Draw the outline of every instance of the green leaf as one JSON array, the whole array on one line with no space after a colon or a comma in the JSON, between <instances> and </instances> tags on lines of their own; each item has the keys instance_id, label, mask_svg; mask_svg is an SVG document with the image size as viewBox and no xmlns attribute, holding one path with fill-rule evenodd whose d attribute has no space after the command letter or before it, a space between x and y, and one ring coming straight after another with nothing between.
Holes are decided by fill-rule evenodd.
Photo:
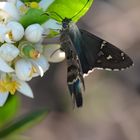
<instances>
[{"instance_id":1,"label":"green leaf","mask_svg":"<svg viewBox=\"0 0 140 140\"><path fill-rule=\"evenodd\" d=\"M10 96L10 98L8 98L8 100L4 106L2 107L0 107L0 128L4 126L7 122L11 121L17 114L17 112L19 109L20 104L19 97L14 95L15 96Z\"/></svg>"},{"instance_id":2,"label":"green leaf","mask_svg":"<svg viewBox=\"0 0 140 140\"><path fill-rule=\"evenodd\" d=\"M25 28L30 25L36 23L41 24L48 20L49 18L45 13L44 15L44 11L40 9L30 8L27 12L26 14L21 17L20 22Z\"/></svg>"},{"instance_id":3,"label":"green leaf","mask_svg":"<svg viewBox=\"0 0 140 140\"><path fill-rule=\"evenodd\" d=\"M46 110L43 110L32 112L21 118L7 127L0 131L0 138L3 138L11 136L11 133L12 135L22 131L22 132L26 129L27 129L33 125L33 124L37 123L43 119L48 113L49 112L45 109Z\"/></svg>"},{"instance_id":4,"label":"green leaf","mask_svg":"<svg viewBox=\"0 0 140 140\"><path fill-rule=\"evenodd\" d=\"M75 17L72 20L75 22L79 20L80 16L81 17L87 12L94 0L89 0L88 4L87 1L88 0L55 0L49 7L47 10L48 13L53 13L53 17L58 21L62 21L62 19L58 18L60 17L55 14L56 13L62 17L64 19L65 17L70 18Z\"/></svg>"}]
</instances>

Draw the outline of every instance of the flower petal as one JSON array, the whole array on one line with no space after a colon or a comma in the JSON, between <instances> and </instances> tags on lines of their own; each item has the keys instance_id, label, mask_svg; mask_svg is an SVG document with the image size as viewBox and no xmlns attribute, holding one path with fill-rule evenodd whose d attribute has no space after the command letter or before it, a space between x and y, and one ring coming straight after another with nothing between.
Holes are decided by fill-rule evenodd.
<instances>
[{"instance_id":1,"label":"flower petal","mask_svg":"<svg viewBox=\"0 0 140 140\"><path fill-rule=\"evenodd\" d=\"M7 92L3 93L0 93L0 107L2 107L6 101L8 97L9 93Z\"/></svg>"},{"instance_id":2,"label":"flower petal","mask_svg":"<svg viewBox=\"0 0 140 140\"><path fill-rule=\"evenodd\" d=\"M0 42L3 43L4 41L4 37L7 30L6 26L5 25L0 23Z\"/></svg>"},{"instance_id":3,"label":"flower petal","mask_svg":"<svg viewBox=\"0 0 140 140\"><path fill-rule=\"evenodd\" d=\"M57 30L58 29L62 29L62 25L60 25L57 21L53 19L48 19L50 20L46 20L48 21L43 24L42 23L42 27L46 30L51 29Z\"/></svg>"},{"instance_id":4,"label":"flower petal","mask_svg":"<svg viewBox=\"0 0 140 140\"><path fill-rule=\"evenodd\" d=\"M33 94L32 90L29 85L25 82L20 80L16 80L19 82L20 86L17 90L22 94L31 98L35 97L33 95Z\"/></svg>"},{"instance_id":5,"label":"flower petal","mask_svg":"<svg viewBox=\"0 0 140 140\"><path fill-rule=\"evenodd\" d=\"M0 9L4 11L9 14L9 17L11 17L16 20L20 19L19 18L19 13L15 5L13 4L15 3L7 2L0 2Z\"/></svg>"},{"instance_id":6,"label":"flower petal","mask_svg":"<svg viewBox=\"0 0 140 140\"><path fill-rule=\"evenodd\" d=\"M45 72L49 69L49 64L46 58L42 55L37 59L33 60L31 60L31 61L34 66L41 77L43 76Z\"/></svg>"},{"instance_id":7,"label":"flower petal","mask_svg":"<svg viewBox=\"0 0 140 140\"><path fill-rule=\"evenodd\" d=\"M32 60L31 61L33 65L37 71L37 73L35 73L34 72L33 77L35 77L39 75L42 77L44 74L44 70L43 69L36 61Z\"/></svg>"},{"instance_id":8,"label":"flower petal","mask_svg":"<svg viewBox=\"0 0 140 140\"><path fill-rule=\"evenodd\" d=\"M37 64L41 66L42 67L44 72L48 70L50 65L49 64L46 58L42 55L37 59L36 60Z\"/></svg>"},{"instance_id":9,"label":"flower petal","mask_svg":"<svg viewBox=\"0 0 140 140\"><path fill-rule=\"evenodd\" d=\"M0 60L0 69L1 71L9 73L10 72L14 72L14 69L7 64L1 57Z\"/></svg>"},{"instance_id":10,"label":"flower petal","mask_svg":"<svg viewBox=\"0 0 140 140\"><path fill-rule=\"evenodd\" d=\"M27 81L31 80L32 76L31 74L32 70L32 65L28 59L27 60L23 59L18 60L15 64L15 71L17 76L20 80Z\"/></svg>"},{"instance_id":11,"label":"flower petal","mask_svg":"<svg viewBox=\"0 0 140 140\"><path fill-rule=\"evenodd\" d=\"M4 60L9 62L10 61L11 61L18 56L19 52L19 49L15 46L13 44L5 43L0 47L0 54L1 58L5 59Z\"/></svg>"},{"instance_id":12,"label":"flower petal","mask_svg":"<svg viewBox=\"0 0 140 140\"><path fill-rule=\"evenodd\" d=\"M46 45L44 51L44 56L46 56L48 61L50 62L57 63L63 61L65 58L65 52L61 51L60 48L61 46L58 44L48 44L50 45Z\"/></svg>"}]
</instances>

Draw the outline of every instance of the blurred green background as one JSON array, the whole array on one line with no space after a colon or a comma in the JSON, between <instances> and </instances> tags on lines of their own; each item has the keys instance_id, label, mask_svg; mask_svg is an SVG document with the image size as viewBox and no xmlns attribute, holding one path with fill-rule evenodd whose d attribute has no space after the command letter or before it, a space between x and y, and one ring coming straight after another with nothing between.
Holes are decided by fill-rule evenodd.
<instances>
[{"instance_id":1,"label":"blurred green background","mask_svg":"<svg viewBox=\"0 0 140 140\"><path fill-rule=\"evenodd\" d=\"M67 76L66 61L59 64L51 64L51 66L43 78L35 78L30 83L34 93L34 99L30 99L21 95L22 101L22 109L20 113L21 114L34 110L46 107L52 111L45 120L23 134L27 139L40 140L140 140L140 66L140 0L95 0L92 6L85 16L78 22L78 27L85 29L110 42L125 51L134 61L134 67L120 72L109 72L96 70L87 77L85 79L86 90L83 96L84 100L83 108L73 109L72 106L71 98L68 92L66 80Z\"/></svg>"}]
</instances>

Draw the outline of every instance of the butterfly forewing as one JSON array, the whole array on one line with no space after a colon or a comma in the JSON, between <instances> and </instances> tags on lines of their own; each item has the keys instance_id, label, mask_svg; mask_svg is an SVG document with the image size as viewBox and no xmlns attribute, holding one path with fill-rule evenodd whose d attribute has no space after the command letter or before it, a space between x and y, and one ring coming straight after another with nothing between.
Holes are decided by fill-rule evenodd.
<instances>
[{"instance_id":1,"label":"butterfly forewing","mask_svg":"<svg viewBox=\"0 0 140 140\"><path fill-rule=\"evenodd\" d=\"M69 34L70 38L72 42L78 56L80 60L81 65L83 73L87 73L91 68L92 70L92 65L90 65L89 61L85 58L88 58L85 56L89 54L88 53L84 53L85 50L86 52L86 47L84 50L83 47L84 49L82 37L80 32L77 26L73 23L71 25L70 23ZM88 49L87 52L89 51ZM90 62L92 63L91 60ZM95 63L94 61L93 63Z\"/></svg>"},{"instance_id":2,"label":"butterfly forewing","mask_svg":"<svg viewBox=\"0 0 140 140\"><path fill-rule=\"evenodd\" d=\"M81 48L83 53L84 53L83 57L85 58L88 63L87 64L87 68L85 69L83 66L83 72L85 73L89 72L87 70L90 70L94 68L99 68L109 70L121 70L131 66L133 63L130 57L122 51L113 45L106 41L84 30L80 30L81 34L82 41L81 44ZM81 65L84 66L86 65L81 62ZM80 60L83 59L81 54L80 59Z\"/></svg>"}]
</instances>

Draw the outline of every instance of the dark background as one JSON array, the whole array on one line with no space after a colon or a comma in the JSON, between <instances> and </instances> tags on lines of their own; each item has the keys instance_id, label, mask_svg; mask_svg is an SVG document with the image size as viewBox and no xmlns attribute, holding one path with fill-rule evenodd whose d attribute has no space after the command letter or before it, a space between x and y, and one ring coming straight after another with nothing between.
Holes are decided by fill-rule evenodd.
<instances>
[{"instance_id":1,"label":"dark background","mask_svg":"<svg viewBox=\"0 0 140 140\"><path fill-rule=\"evenodd\" d=\"M96 0L86 15L79 21L78 26L105 39L123 50L134 60L134 67L120 72L109 72L96 70L85 79L86 90L83 96L84 100L84 104L82 108L73 110L70 96L68 92L66 80L67 77L66 72L66 63L65 61L61 63L52 65L43 78L35 78L30 83L36 97L33 100L26 97L22 96L22 103L23 113L33 110L46 107L52 111L44 121L37 125L25 134L25 135L31 139L38 140L140 140L140 60L140 11L140 0Z\"/></svg>"}]
</instances>

